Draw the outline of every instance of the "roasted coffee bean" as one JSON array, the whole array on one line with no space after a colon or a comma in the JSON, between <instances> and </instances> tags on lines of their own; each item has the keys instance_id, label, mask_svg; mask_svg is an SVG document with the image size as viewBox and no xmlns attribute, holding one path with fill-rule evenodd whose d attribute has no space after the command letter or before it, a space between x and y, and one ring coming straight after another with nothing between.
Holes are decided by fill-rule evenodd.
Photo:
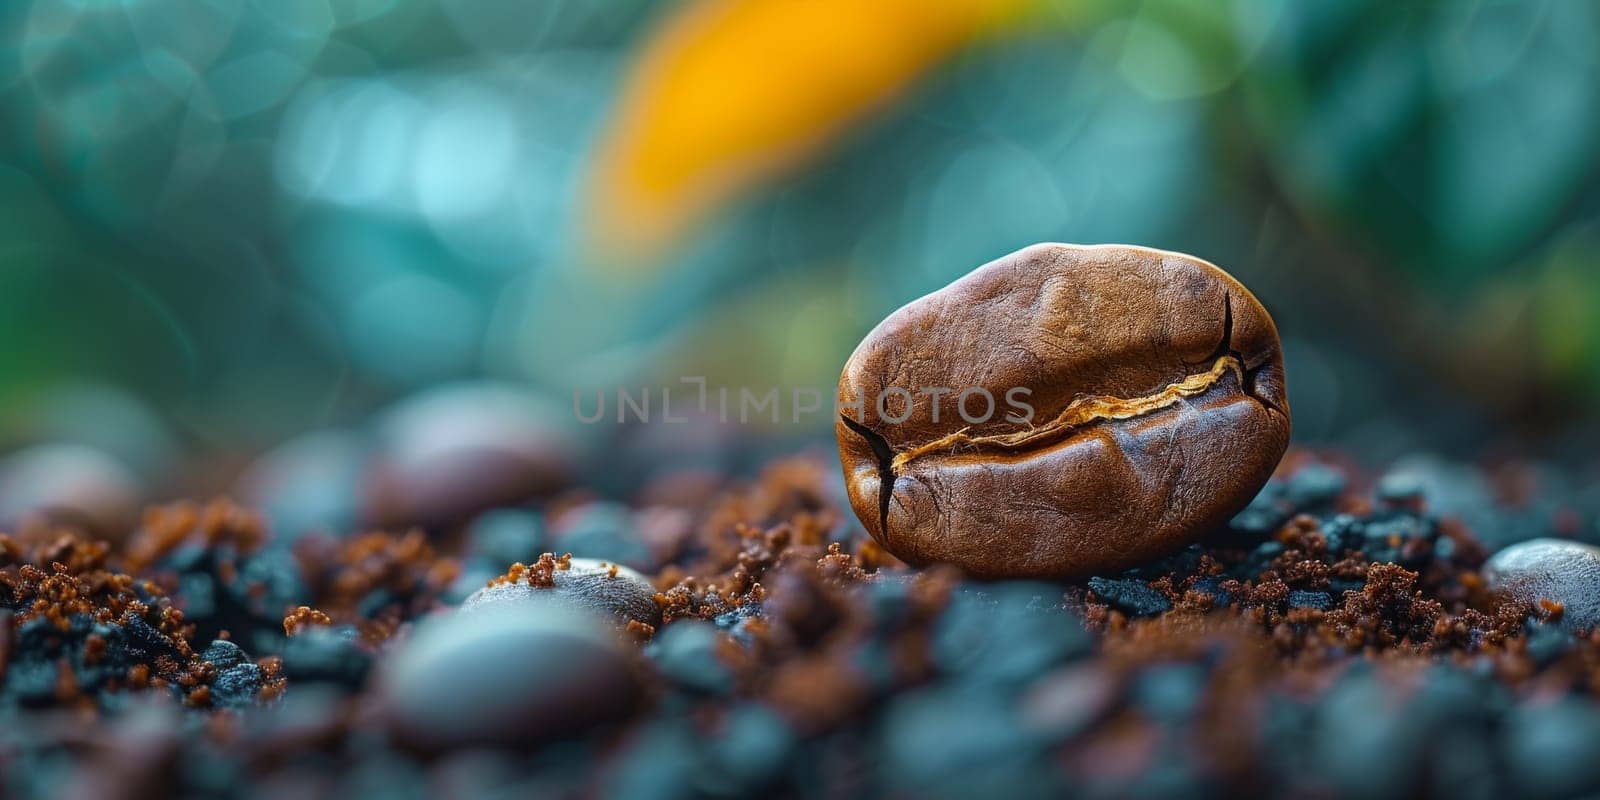
<instances>
[{"instance_id":1,"label":"roasted coffee bean","mask_svg":"<svg viewBox=\"0 0 1600 800\"><path fill-rule=\"evenodd\" d=\"M1136 247L1044 244L1010 254L895 312L871 331L847 362L838 387L841 416L836 429L851 504L870 533L891 553L910 563L950 562L981 578L1072 578L1131 566L1171 551L1228 522L1265 483L1287 447L1290 425L1281 352L1274 322L1249 291L1221 269L1191 256Z\"/></svg>"},{"instance_id":2,"label":"roasted coffee bean","mask_svg":"<svg viewBox=\"0 0 1600 800\"><path fill-rule=\"evenodd\" d=\"M1600 548L1575 541L1546 538L1538 538L1512 545L1494 554L1484 565L1483 574L1491 590L1506 599L1535 603L1546 601L1560 603L1563 608L1561 622L1564 627L1591 630L1600 628Z\"/></svg>"}]
</instances>

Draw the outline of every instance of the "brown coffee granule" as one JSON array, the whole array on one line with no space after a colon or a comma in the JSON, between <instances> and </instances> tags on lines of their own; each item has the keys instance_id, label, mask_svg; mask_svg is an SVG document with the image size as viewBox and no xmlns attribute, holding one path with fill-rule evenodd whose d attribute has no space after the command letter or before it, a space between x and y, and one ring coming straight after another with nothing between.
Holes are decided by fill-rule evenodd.
<instances>
[{"instance_id":1,"label":"brown coffee granule","mask_svg":"<svg viewBox=\"0 0 1600 800\"><path fill-rule=\"evenodd\" d=\"M283 621L283 628L286 635L291 638L312 627L325 627L333 625L333 620L325 612L306 606L299 606L288 614Z\"/></svg>"}]
</instances>

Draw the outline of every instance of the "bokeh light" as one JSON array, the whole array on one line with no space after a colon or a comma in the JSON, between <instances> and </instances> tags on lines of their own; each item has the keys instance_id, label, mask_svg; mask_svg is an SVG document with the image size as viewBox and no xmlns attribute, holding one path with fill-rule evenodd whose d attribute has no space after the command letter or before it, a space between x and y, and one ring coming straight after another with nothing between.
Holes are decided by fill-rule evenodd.
<instances>
[{"instance_id":1,"label":"bokeh light","mask_svg":"<svg viewBox=\"0 0 1600 800\"><path fill-rule=\"evenodd\" d=\"M1314 3L965 1L919 16L916 4L658 3L340 0L158 2L19 0L0 12L0 95L17 124L0 129L0 389L6 446L81 441L175 486L193 479L174 466L200 456L242 463L306 431L361 428L372 413L422 390L488 377L563 399L576 390L673 385L686 374L727 386L829 387L853 343L887 311L998 255L1034 241L1129 241L1199 253L1235 271L1272 307L1285 334L1300 438L1383 456L1417 446L1459 455L1507 445L1556 454L1581 452L1597 427L1600 277L1594 272L1600 21L1591 5L1561 2L1432 4L1404 10L1371 0ZM823 61L798 45L804 26L838 27L839 13L857 22L853 37L883 37L879 60ZM827 439L822 418L797 425L752 426L716 440L733 449ZM626 179L670 175L657 208L617 194ZM626 433L594 429L589 447L604 448ZM228 486L243 466L205 472Z\"/></svg>"}]
</instances>

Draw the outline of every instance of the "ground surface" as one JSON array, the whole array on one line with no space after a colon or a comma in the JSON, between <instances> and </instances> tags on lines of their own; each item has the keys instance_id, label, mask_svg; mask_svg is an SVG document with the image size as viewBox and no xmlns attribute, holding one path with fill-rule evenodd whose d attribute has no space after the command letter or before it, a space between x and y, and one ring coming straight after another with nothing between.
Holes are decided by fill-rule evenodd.
<instances>
[{"instance_id":1,"label":"ground surface","mask_svg":"<svg viewBox=\"0 0 1600 800\"><path fill-rule=\"evenodd\" d=\"M1536 535L1592 537L1595 508L1551 471L1517 463L1486 470L1422 461L1377 480L1308 453L1292 453L1271 485L1227 530L1162 562L1073 584L969 582L949 569L909 570L867 541L843 501L836 465L808 457L774 463L750 481L670 475L625 505L563 495L538 510L499 510L458 528L275 540L254 515L225 501L152 509L138 528L107 542L40 525L0 539L0 796L423 796L865 796L1222 795L1387 796L1569 796L1600 789L1600 637L1575 630L1559 605L1493 598L1478 571L1494 548ZM516 623L491 615L441 617L494 579L576 602L526 605ZM565 552L637 569L655 586L654 609L628 615L627 581L606 573L579 590Z\"/></svg>"}]
</instances>

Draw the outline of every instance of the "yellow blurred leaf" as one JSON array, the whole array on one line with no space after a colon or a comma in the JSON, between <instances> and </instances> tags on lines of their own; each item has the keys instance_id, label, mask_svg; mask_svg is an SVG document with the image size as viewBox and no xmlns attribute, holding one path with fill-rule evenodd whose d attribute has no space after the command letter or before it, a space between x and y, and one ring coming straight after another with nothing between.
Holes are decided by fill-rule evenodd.
<instances>
[{"instance_id":1,"label":"yellow blurred leaf","mask_svg":"<svg viewBox=\"0 0 1600 800\"><path fill-rule=\"evenodd\" d=\"M733 195L796 166L851 123L890 100L931 67L969 43L1019 17L1028 0L694 0L673 12L645 47L624 85L617 112L598 152L589 201L591 242L610 257L637 258L659 252L708 211Z\"/></svg>"}]
</instances>

